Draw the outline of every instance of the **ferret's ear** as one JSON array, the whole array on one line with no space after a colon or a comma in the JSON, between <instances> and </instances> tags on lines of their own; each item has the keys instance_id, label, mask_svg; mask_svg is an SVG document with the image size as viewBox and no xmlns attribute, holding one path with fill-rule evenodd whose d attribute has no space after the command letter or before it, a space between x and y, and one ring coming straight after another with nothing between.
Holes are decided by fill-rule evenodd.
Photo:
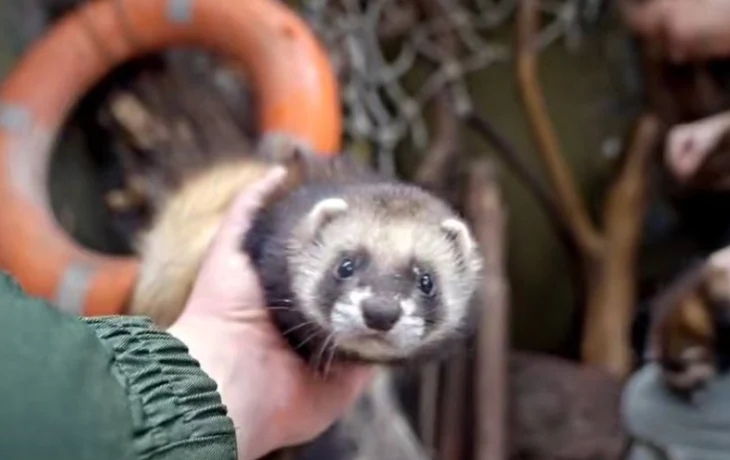
<instances>
[{"instance_id":1,"label":"ferret's ear","mask_svg":"<svg viewBox=\"0 0 730 460\"><path fill-rule=\"evenodd\" d=\"M335 218L347 211L349 207L348 203L343 198L327 198L318 202L309 213L307 217L307 232L310 237L315 237L320 230Z\"/></svg>"},{"instance_id":2,"label":"ferret's ear","mask_svg":"<svg viewBox=\"0 0 730 460\"><path fill-rule=\"evenodd\" d=\"M440 227L441 229L449 240L457 244L465 254L467 254L474 250L477 244L467 224L463 220L456 218L447 218L441 222Z\"/></svg>"}]
</instances>

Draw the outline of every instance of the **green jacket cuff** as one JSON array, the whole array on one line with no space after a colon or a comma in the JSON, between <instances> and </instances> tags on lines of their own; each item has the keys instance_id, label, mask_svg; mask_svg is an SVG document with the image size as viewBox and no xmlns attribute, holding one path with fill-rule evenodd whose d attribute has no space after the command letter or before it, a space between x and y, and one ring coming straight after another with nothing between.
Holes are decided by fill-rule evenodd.
<instances>
[{"instance_id":1,"label":"green jacket cuff","mask_svg":"<svg viewBox=\"0 0 730 460\"><path fill-rule=\"evenodd\" d=\"M112 373L128 392L136 450L140 458L158 459L197 460L211 458L236 460L236 441L234 427L221 400L215 383L200 367L198 362L189 355L187 347L175 337L156 328L150 320L142 317L116 316L83 318L86 323L93 328L103 345L113 356Z\"/></svg>"}]
</instances>

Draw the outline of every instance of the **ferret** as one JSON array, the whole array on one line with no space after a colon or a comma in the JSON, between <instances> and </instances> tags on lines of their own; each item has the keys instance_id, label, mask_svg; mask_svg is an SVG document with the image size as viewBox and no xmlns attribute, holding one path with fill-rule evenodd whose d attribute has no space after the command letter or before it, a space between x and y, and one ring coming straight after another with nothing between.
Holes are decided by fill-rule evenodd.
<instances>
[{"instance_id":1,"label":"ferret","mask_svg":"<svg viewBox=\"0 0 730 460\"><path fill-rule=\"evenodd\" d=\"M483 265L482 255L468 224L445 202L417 186L380 176L342 155L324 159L296 147L289 156L267 154L219 163L191 178L170 197L138 244L141 268L128 313L149 316L160 326L171 325L183 309L208 248L235 195L261 177L275 163L282 163L288 168L284 186L264 204L246 235L241 235L241 248L248 254L258 274L275 324L298 353L310 359L315 354L374 362L398 362L432 355L468 332L477 311L475 299Z\"/></svg>"},{"instance_id":2,"label":"ferret","mask_svg":"<svg viewBox=\"0 0 730 460\"><path fill-rule=\"evenodd\" d=\"M690 399L712 379L728 370L730 351L730 274L727 270L727 262L721 260L730 257L730 248L715 252L708 260L703 261L688 269L655 300L652 339L654 349L651 357L660 365L662 378L670 390L686 399Z\"/></svg>"}]
</instances>

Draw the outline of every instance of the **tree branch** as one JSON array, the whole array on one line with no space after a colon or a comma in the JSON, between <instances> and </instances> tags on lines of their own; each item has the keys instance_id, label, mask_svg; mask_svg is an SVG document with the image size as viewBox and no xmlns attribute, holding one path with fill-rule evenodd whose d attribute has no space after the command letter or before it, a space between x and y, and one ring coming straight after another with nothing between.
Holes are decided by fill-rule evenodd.
<instances>
[{"instance_id":1,"label":"tree branch","mask_svg":"<svg viewBox=\"0 0 730 460\"><path fill-rule=\"evenodd\" d=\"M477 113L471 111L463 117L468 126L481 135L491 144L495 152L500 158L522 182L545 212L548 219L555 229L557 236L571 257L575 257L577 253L577 247L569 228L558 205L547 188L543 184L538 175L534 173L514 147L493 125L487 118Z\"/></svg>"},{"instance_id":2,"label":"tree branch","mask_svg":"<svg viewBox=\"0 0 730 460\"><path fill-rule=\"evenodd\" d=\"M482 293L483 313L478 339L476 399L477 407L476 460L506 460L508 456L506 427L507 422L508 336L509 325L508 298L508 283L504 272L505 260L505 218L498 186L491 165L483 160L472 167L468 183L468 194L466 198L466 210L485 258L485 268Z\"/></svg>"},{"instance_id":3,"label":"tree branch","mask_svg":"<svg viewBox=\"0 0 730 460\"><path fill-rule=\"evenodd\" d=\"M632 366L628 334L636 301L636 255L640 239L646 201L646 182L649 160L657 145L660 137L660 124L654 116L644 116L638 121L621 173L610 189L604 208L604 224L605 246L598 266L589 280L589 294L581 348L583 359L589 363L599 365L618 377L624 377L629 373Z\"/></svg>"},{"instance_id":4,"label":"tree branch","mask_svg":"<svg viewBox=\"0 0 730 460\"><path fill-rule=\"evenodd\" d=\"M590 219L578 192L572 176L566 164L548 115L536 73L535 38L539 12L537 0L522 0L519 11L517 27L517 71L521 94L539 151L553 187L556 193L561 212L584 257L591 259L599 253L603 244L602 239Z\"/></svg>"}]
</instances>

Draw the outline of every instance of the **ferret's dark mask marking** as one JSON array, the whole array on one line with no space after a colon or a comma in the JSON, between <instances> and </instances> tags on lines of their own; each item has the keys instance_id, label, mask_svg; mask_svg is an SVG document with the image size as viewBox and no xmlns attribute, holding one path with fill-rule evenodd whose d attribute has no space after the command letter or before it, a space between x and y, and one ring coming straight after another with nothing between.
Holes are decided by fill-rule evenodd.
<instances>
[{"instance_id":1,"label":"ferret's dark mask marking","mask_svg":"<svg viewBox=\"0 0 730 460\"><path fill-rule=\"evenodd\" d=\"M418 281L420 277L415 278L415 287L418 291L415 300L417 304L417 310L419 315L424 318L426 329L426 334L432 332L436 325L443 320L443 314L441 306L443 299L441 288L441 281L437 272L431 265L421 261L414 260L413 264L417 269L416 273L422 274L427 273L430 275L434 288L432 295L426 295L418 289Z\"/></svg>"},{"instance_id":2,"label":"ferret's dark mask marking","mask_svg":"<svg viewBox=\"0 0 730 460\"><path fill-rule=\"evenodd\" d=\"M338 254L337 259L332 266L332 272L341 279L346 278L337 274L341 267L342 263L348 260L352 263L352 267L353 273L348 278L359 275L365 270L367 270L371 262L371 257L367 250L363 248L359 248L353 251L342 251Z\"/></svg>"},{"instance_id":3,"label":"ferret's dark mask marking","mask_svg":"<svg viewBox=\"0 0 730 460\"><path fill-rule=\"evenodd\" d=\"M324 271L318 283L318 290L317 305L321 306L325 316L329 316L336 301L341 297L343 293L362 283L363 273L367 271L370 265L370 256L366 250L359 248L353 251L343 251L339 253L337 257L327 270ZM351 260L353 273L349 276L345 277L338 273L344 260Z\"/></svg>"},{"instance_id":4,"label":"ferret's dark mask marking","mask_svg":"<svg viewBox=\"0 0 730 460\"><path fill-rule=\"evenodd\" d=\"M427 263L413 260L397 268L389 267L379 267L371 261L369 253L362 247L355 251L341 253L319 282L317 291L319 295L317 301L322 307L325 315L331 314L333 306L341 297L345 293L357 288L371 288L373 296L380 296L384 302L391 298L406 299L412 300L416 305L416 314L424 319L427 334L435 328L443 316L440 305L443 299L439 287L439 278L434 269ZM336 275L343 259L348 259L352 261L355 268L353 274L345 279ZM433 284L433 291L430 295L423 293L419 286L420 280L423 274L428 274Z\"/></svg>"},{"instance_id":5,"label":"ferret's dark mask marking","mask_svg":"<svg viewBox=\"0 0 730 460\"><path fill-rule=\"evenodd\" d=\"M313 362L314 358L322 349L327 333L317 325L312 323L295 304L295 295L291 288L291 276L283 246L276 244L276 240L271 236L275 234L274 218L275 220L274 208L263 210L257 214L247 234L243 237L242 248L247 253L259 276L268 306L275 324L293 350L306 362ZM304 322L309 324L300 327Z\"/></svg>"}]
</instances>

